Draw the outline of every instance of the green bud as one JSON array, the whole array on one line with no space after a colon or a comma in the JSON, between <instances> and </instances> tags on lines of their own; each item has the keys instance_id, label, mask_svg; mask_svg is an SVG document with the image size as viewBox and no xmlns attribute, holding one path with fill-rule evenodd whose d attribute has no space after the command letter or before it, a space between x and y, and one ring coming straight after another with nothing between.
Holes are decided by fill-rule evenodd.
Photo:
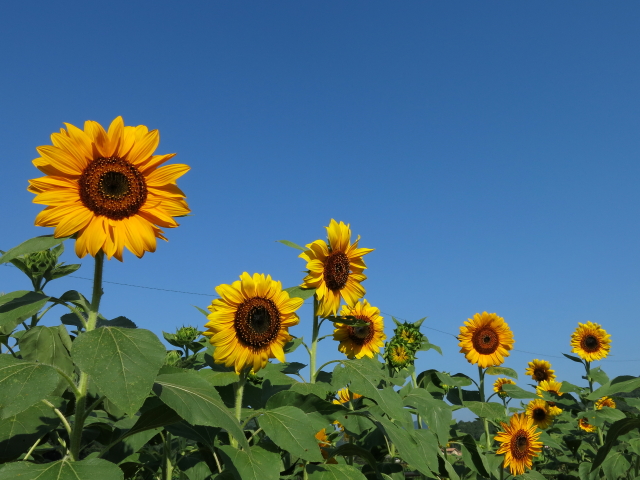
<instances>
[{"instance_id":1,"label":"green bud","mask_svg":"<svg viewBox=\"0 0 640 480\"><path fill-rule=\"evenodd\" d=\"M201 336L201 332L197 328L189 326L184 326L177 330L175 337L175 341L182 346L186 345L194 341Z\"/></svg>"},{"instance_id":2,"label":"green bud","mask_svg":"<svg viewBox=\"0 0 640 480\"><path fill-rule=\"evenodd\" d=\"M178 350L170 350L168 351L167 351L164 364L166 365L173 366L179 366L182 362L182 353Z\"/></svg>"},{"instance_id":3,"label":"green bud","mask_svg":"<svg viewBox=\"0 0 640 480\"><path fill-rule=\"evenodd\" d=\"M44 276L49 272L55 268L57 261L57 256L49 250L45 250L43 251L31 253L24 256L24 263L31 273L34 278L40 278Z\"/></svg>"},{"instance_id":4,"label":"green bud","mask_svg":"<svg viewBox=\"0 0 640 480\"><path fill-rule=\"evenodd\" d=\"M409 366L414 364L416 358L415 353L407 344L407 343L395 337L391 342L387 343L383 357L385 358L389 366L398 371Z\"/></svg>"}]
</instances>

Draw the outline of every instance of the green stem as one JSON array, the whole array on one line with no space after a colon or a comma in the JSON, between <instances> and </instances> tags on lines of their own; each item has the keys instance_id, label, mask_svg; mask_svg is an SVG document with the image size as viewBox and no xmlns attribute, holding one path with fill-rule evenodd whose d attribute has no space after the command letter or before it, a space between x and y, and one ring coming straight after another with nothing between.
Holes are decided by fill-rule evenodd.
<instances>
[{"instance_id":1,"label":"green stem","mask_svg":"<svg viewBox=\"0 0 640 480\"><path fill-rule=\"evenodd\" d=\"M319 331L319 321L318 310L319 304L317 294L314 294L313 328L312 333L312 339L310 357L310 383L315 383L317 371L316 370L316 365L317 347Z\"/></svg>"},{"instance_id":2,"label":"green stem","mask_svg":"<svg viewBox=\"0 0 640 480\"><path fill-rule=\"evenodd\" d=\"M45 436L38 438L36 441L25 455L22 461L27 461L35 449L39 444L40 442L44 437Z\"/></svg>"},{"instance_id":3,"label":"green stem","mask_svg":"<svg viewBox=\"0 0 640 480\"><path fill-rule=\"evenodd\" d=\"M504 458L500 466L500 480L503 480L504 476Z\"/></svg>"},{"instance_id":4,"label":"green stem","mask_svg":"<svg viewBox=\"0 0 640 480\"><path fill-rule=\"evenodd\" d=\"M589 361L585 361L585 364L586 374L589 384L590 393L594 392L593 391L593 384L592 380L590 376L590 363Z\"/></svg>"},{"instance_id":5,"label":"green stem","mask_svg":"<svg viewBox=\"0 0 640 480\"><path fill-rule=\"evenodd\" d=\"M72 433L71 427L66 418L60 411L59 409L55 407L52 403L45 399L42 399L41 402L43 403L53 410L56 415L61 421L70 438Z\"/></svg>"},{"instance_id":6,"label":"green stem","mask_svg":"<svg viewBox=\"0 0 640 480\"><path fill-rule=\"evenodd\" d=\"M171 433L166 431L166 436L164 437L163 460L163 480L172 480L173 474L173 468L171 450Z\"/></svg>"},{"instance_id":7,"label":"green stem","mask_svg":"<svg viewBox=\"0 0 640 480\"><path fill-rule=\"evenodd\" d=\"M242 405L244 386L246 382L248 372L244 371L240 374L238 382L237 381L234 385L235 402L234 406L234 410L235 416L239 424L241 424L242 409ZM230 435L230 443L234 448L238 448L238 441L239 440Z\"/></svg>"},{"instance_id":8,"label":"green stem","mask_svg":"<svg viewBox=\"0 0 640 480\"><path fill-rule=\"evenodd\" d=\"M485 372L482 367L478 366L479 376L480 381L479 385L479 389L480 397L481 402L485 402L485 389L484 385L485 379ZM491 440L489 434L488 418L483 418L483 423L485 436L486 446L487 451L491 451Z\"/></svg>"},{"instance_id":9,"label":"green stem","mask_svg":"<svg viewBox=\"0 0 640 480\"><path fill-rule=\"evenodd\" d=\"M79 381L78 390L76 393L76 401L75 418L71 438L71 457L73 461L79 461L83 427L85 419L85 412L89 375L81 371ZM102 282L104 258L104 253L102 250L96 253L93 286L92 299L89 312L86 330L88 332L94 330L96 326L100 302L102 294Z\"/></svg>"},{"instance_id":10,"label":"green stem","mask_svg":"<svg viewBox=\"0 0 640 480\"><path fill-rule=\"evenodd\" d=\"M317 370L316 375L326 366L333 363L339 363L343 361L341 360L332 360L325 363Z\"/></svg>"},{"instance_id":11,"label":"green stem","mask_svg":"<svg viewBox=\"0 0 640 480\"><path fill-rule=\"evenodd\" d=\"M411 373L412 386L416 389L418 388L417 380L417 376L416 375L415 370ZM416 418L418 426L418 429L422 429L422 420L420 414L416 414Z\"/></svg>"}]
</instances>

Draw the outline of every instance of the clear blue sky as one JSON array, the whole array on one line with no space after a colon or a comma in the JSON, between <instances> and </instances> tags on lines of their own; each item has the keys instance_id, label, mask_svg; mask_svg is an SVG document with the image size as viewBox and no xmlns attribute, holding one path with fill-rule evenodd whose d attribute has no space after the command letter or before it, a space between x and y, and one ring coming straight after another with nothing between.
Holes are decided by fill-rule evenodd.
<instances>
[{"instance_id":1,"label":"clear blue sky","mask_svg":"<svg viewBox=\"0 0 640 480\"><path fill-rule=\"evenodd\" d=\"M31 163L37 146L51 143L48 136L67 122L80 126L87 118L106 124L120 114L128 125L144 124L161 132L160 153L178 152L175 161L193 167L179 182L194 213L166 235L171 240L140 260L127 252L124 263L108 261L104 280L212 295L185 295L106 284L102 312L108 317L124 315L157 333L205 320L191 305L208 306L217 284L234 282L242 271L269 273L288 287L300 283L305 265L295 251L274 242L283 238L302 244L324 237L330 218L350 223L362 246L377 249L367 257L367 299L383 311L412 321L427 315L425 332L446 354L423 353L417 367L477 374L458 352L456 339L426 327L456 334L464 319L484 310L502 315L514 331L517 349L505 364L523 374L527 362L535 357L551 360L560 378L580 383L580 366L556 356L569 351L569 337L579 321L598 321L612 334L612 354L602 367L611 375L639 374L640 206L638 188L640 177L640 5L632 2L496 2L258 1L61 3L15 1L4 7L0 43L0 112L2 233L0 248L7 249L30 237L52 232L32 225L40 206L32 204L26 181L40 175ZM29 288L19 271L0 269L0 292ZM90 281L70 279L52 284L52 295L73 288L90 293ZM310 308L304 306L294 335L310 336ZM321 361L340 356L329 339L321 350ZM91 277L93 260L86 258L77 276ZM64 260L76 261L70 244ZM300 351L290 359L305 361ZM388 335L393 324L385 314Z\"/></svg>"}]
</instances>

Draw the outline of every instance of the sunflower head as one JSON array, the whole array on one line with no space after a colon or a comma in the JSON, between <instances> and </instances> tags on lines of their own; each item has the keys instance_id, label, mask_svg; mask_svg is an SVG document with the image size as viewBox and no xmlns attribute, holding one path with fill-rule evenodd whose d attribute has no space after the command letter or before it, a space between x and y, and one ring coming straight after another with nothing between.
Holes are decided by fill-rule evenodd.
<instances>
[{"instance_id":1,"label":"sunflower head","mask_svg":"<svg viewBox=\"0 0 640 480\"><path fill-rule=\"evenodd\" d=\"M539 383L545 381L553 380L556 378L555 371L551 369L551 364L547 361L535 359L529 363L525 372L526 375L530 375L532 379Z\"/></svg>"},{"instance_id":2,"label":"sunflower head","mask_svg":"<svg viewBox=\"0 0 640 480\"><path fill-rule=\"evenodd\" d=\"M561 389L562 385L562 382L558 382L554 380L547 381L542 381L536 388L538 396L542 397L542 392L550 392L560 396L562 395ZM548 401L550 412L554 417L558 415L563 411L558 407L556 406L555 402Z\"/></svg>"},{"instance_id":3,"label":"sunflower head","mask_svg":"<svg viewBox=\"0 0 640 480\"><path fill-rule=\"evenodd\" d=\"M476 313L472 319L468 319L460 329L459 342L460 350L471 364L477 364L482 368L501 365L515 342L511 331L503 318L494 313L483 312L482 314Z\"/></svg>"},{"instance_id":4,"label":"sunflower head","mask_svg":"<svg viewBox=\"0 0 640 480\"><path fill-rule=\"evenodd\" d=\"M397 371L399 371L413 364L416 358L414 353L405 342L391 340L391 342L386 345L385 350L384 357L390 367Z\"/></svg>"},{"instance_id":5,"label":"sunflower head","mask_svg":"<svg viewBox=\"0 0 640 480\"><path fill-rule=\"evenodd\" d=\"M366 267L362 257L374 249L358 248L359 237L352 244L350 226L332 219L327 229L328 237L328 244L323 240L317 240L305 246L309 249L299 255L307 262L308 275L304 278L303 288L316 288L316 293L319 301L318 314L324 317L337 314L341 298L352 308L365 294L365 290L360 283L367 278L362 272Z\"/></svg>"},{"instance_id":6,"label":"sunflower head","mask_svg":"<svg viewBox=\"0 0 640 480\"><path fill-rule=\"evenodd\" d=\"M582 417L578 419L578 424L579 428L586 432L593 432L597 430L596 426L590 424L586 418Z\"/></svg>"},{"instance_id":7,"label":"sunflower head","mask_svg":"<svg viewBox=\"0 0 640 480\"><path fill-rule=\"evenodd\" d=\"M508 393L504 391L502 387L506 384L510 384L513 385L517 384L511 379L507 378L499 378L494 382L493 386L494 392L495 392L502 398L506 398L508 395Z\"/></svg>"},{"instance_id":8,"label":"sunflower head","mask_svg":"<svg viewBox=\"0 0 640 480\"><path fill-rule=\"evenodd\" d=\"M173 218L187 215L190 211L184 199L185 195L176 185L176 180L189 170L189 166L177 164L159 167L176 154L152 155L159 144L159 133L144 126L125 126L122 117L117 117L106 131L98 122L86 121L83 130L66 123L67 128L51 135L52 145L37 147L40 156L32 163L47 176L31 180L28 190L37 195L32 202L48 206L36 216L35 226L55 227L54 236L58 238L76 235L75 252L81 258L88 253L94 257L101 249L109 258L114 257L122 261L124 246L139 257L156 249L156 238L166 239L160 228L173 228L179 225Z\"/></svg>"},{"instance_id":9,"label":"sunflower head","mask_svg":"<svg viewBox=\"0 0 640 480\"><path fill-rule=\"evenodd\" d=\"M287 329L300 321L295 312L303 303L302 298L289 298L289 294L282 289L281 282L272 280L270 276L256 273L252 276L245 272L231 285L222 284L215 288L220 298L213 301L209 309L208 322L204 325L209 329L202 333L209 337L210 343L215 346L214 359L216 363L222 363L229 367L233 365L237 374L252 367L254 373L265 367L269 358L277 358L281 363L285 361L283 346L292 338Z\"/></svg>"},{"instance_id":10,"label":"sunflower head","mask_svg":"<svg viewBox=\"0 0 640 480\"><path fill-rule=\"evenodd\" d=\"M610 397L606 396L601 398L595 402L595 409L600 411L603 407L616 408L616 404L614 400Z\"/></svg>"},{"instance_id":11,"label":"sunflower head","mask_svg":"<svg viewBox=\"0 0 640 480\"><path fill-rule=\"evenodd\" d=\"M542 442L538 441L541 432L538 432L536 426L530 418L524 414L514 414L511 418L509 424L502 423L502 431L495 436L495 440L502 444L496 454L505 454L504 466L509 468L512 475L519 475L525 473L525 468L531 468L533 457L537 456L542 448Z\"/></svg>"},{"instance_id":12,"label":"sunflower head","mask_svg":"<svg viewBox=\"0 0 640 480\"><path fill-rule=\"evenodd\" d=\"M581 358L589 362L603 359L608 356L610 349L611 337L598 323L588 322L584 324L578 322L578 327L571 336L571 340L572 352L577 354Z\"/></svg>"},{"instance_id":13,"label":"sunflower head","mask_svg":"<svg viewBox=\"0 0 640 480\"><path fill-rule=\"evenodd\" d=\"M337 399L333 399L333 403L338 405L343 404L350 402L354 403L357 400L362 398L362 395L352 392L347 387L340 389L337 393Z\"/></svg>"},{"instance_id":14,"label":"sunflower head","mask_svg":"<svg viewBox=\"0 0 640 480\"><path fill-rule=\"evenodd\" d=\"M412 323L406 322L403 324L399 324L397 328L394 331L394 336L405 343L409 349L415 351L419 349L425 337L420 330L419 328Z\"/></svg>"},{"instance_id":15,"label":"sunflower head","mask_svg":"<svg viewBox=\"0 0 640 480\"><path fill-rule=\"evenodd\" d=\"M537 427L544 430L552 424L554 416L548 403L542 399L532 399L526 407L525 415L530 418Z\"/></svg>"},{"instance_id":16,"label":"sunflower head","mask_svg":"<svg viewBox=\"0 0 640 480\"><path fill-rule=\"evenodd\" d=\"M366 299L352 307L343 306L341 310L341 316L352 316L366 324L358 326L352 326L340 323L335 323L336 327L333 334L333 339L340 342L338 349L349 358L361 358L365 356L372 358L378 353L383 346L385 338L383 317L381 317L379 309L370 305Z\"/></svg>"}]
</instances>

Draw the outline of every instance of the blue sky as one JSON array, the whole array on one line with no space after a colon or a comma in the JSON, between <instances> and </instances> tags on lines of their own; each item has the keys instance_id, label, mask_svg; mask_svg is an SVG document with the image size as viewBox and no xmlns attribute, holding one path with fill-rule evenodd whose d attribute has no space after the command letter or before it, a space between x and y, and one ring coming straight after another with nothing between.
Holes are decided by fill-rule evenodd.
<instances>
[{"instance_id":1,"label":"blue sky","mask_svg":"<svg viewBox=\"0 0 640 480\"><path fill-rule=\"evenodd\" d=\"M205 320L191 305L208 306L217 284L234 282L242 271L268 273L288 287L302 282L304 264L295 251L275 242L281 238L304 244L323 237L331 217L349 223L363 246L377 249L367 257L367 299L385 313L388 336L393 332L389 314L412 321L427 315L424 332L444 350L444 357L432 352L420 356L418 367L477 374L458 352L456 339L429 327L455 335L465 319L484 310L502 315L514 331L517 348L504 364L523 374L527 362L536 357L551 360L561 379L582 383L580 366L557 356L569 352L569 337L579 322L598 321L612 334L612 353L602 366L611 375L638 374L639 244L640 71L640 6L636 3L556 2L217 2L114 2L100 6L85 3L15 2L3 9L0 87L2 250L50 230L32 226L38 210L26 188L28 179L40 176L31 163L37 146L51 143L48 136L67 122L80 126L89 118L105 125L120 114L128 125L143 124L161 131L160 153L178 152L175 162L188 163L193 169L178 181L193 211L153 254L108 262L104 273L107 281L206 294L197 296L106 284L102 312L108 317L124 315L157 333ZM0 292L29 288L17 270L1 268ZM51 286L52 295L73 288L90 294L90 281L67 278ZM305 306L293 335L310 337L310 310ZM321 350L320 362L341 356L329 339ZM78 276L91 277L93 260L84 258ZM64 259L69 263L76 261L70 245ZM290 359L305 362L302 351Z\"/></svg>"}]
</instances>

